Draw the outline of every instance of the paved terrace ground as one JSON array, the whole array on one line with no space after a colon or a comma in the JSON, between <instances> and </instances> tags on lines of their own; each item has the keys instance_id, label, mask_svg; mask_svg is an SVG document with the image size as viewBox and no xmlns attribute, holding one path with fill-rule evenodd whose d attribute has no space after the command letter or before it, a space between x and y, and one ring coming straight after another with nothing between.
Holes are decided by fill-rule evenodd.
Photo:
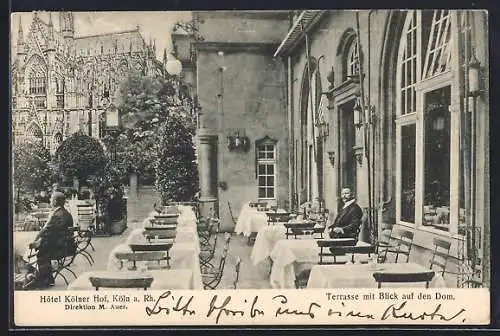
<instances>
[{"instance_id":1,"label":"paved terrace ground","mask_svg":"<svg viewBox=\"0 0 500 336\"><path fill-rule=\"evenodd\" d=\"M96 263L92 266L82 257L77 257L72 268L77 275L90 270L106 270L109 254L112 249L117 245L125 242L130 232L139 226L144 218L151 212L154 202L158 200L157 194L150 188L141 188L137 199L129 199L128 206L128 228L120 235L109 237L93 237L92 242L96 251L91 253ZM263 263L257 268L251 264L250 257L252 247L247 245L247 240L240 236L233 234L230 246L229 253L223 278L218 288L223 289L231 289L235 278L235 269L234 265L238 255L242 260L240 276L240 282L252 282L254 288L269 288L268 278L269 270L269 263ZM66 285L63 279L58 276L55 286L47 290L62 290L66 289ZM222 249L223 238L221 233L221 237L218 241L217 257ZM69 273L68 278L72 282L72 277Z\"/></svg>"}]
</instances>

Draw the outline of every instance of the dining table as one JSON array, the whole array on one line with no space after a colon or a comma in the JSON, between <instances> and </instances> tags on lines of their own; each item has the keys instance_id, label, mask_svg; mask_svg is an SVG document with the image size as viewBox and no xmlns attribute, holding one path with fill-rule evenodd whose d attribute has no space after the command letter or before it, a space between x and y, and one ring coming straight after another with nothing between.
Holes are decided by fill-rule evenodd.
<instances>
[{"instance_id":1,"label":"dining table","mask_svg":"<svg viewBox=\"0 0 500 336\"><path fill-rule=\"evenodd\" d=\"M313 239L312 237L304 236L304 239L286 239L278 240L275 245L270 254L272 261L272 265L270 277L270 284L272 288L280 289L289 288L295 288L295 284L296 274L299 268L310 268L319 263L319 255L321 250L317 243L318 239ZM367 261L368 255L355 255L356 262ZM339 262L343 260L348 261L351 257L346 255L337 258ZM356 246L370 246L370 244L362 241L358 241Z\"/></svg>"},{"instance_id":2,"label":"dining table","mask_svg":"<svg viewBox=\"0 0 500 336\"><path fill-rule=\"evenodd\" d=\"M277 224L265 226L261 227L258 232L255 239L251 254L251 263L255 266L264 261L269 257L277 242L281 240L287 239L287 229L283 223L277 223ZM292 236L288 239L306 239L311 238L307 236L298 236L295 238ZM289 223L293 222L295 220L291 220ZM315 237L318 237L318 234L315 234ZM314 227L320 227L319 225Z\"/></svg>"},{"instance_id":3,"label":"dining table","mask_svg":"<svg viewBox=\"0 0 500 336\"><path fill-rule=\"evenodd\" d=\"M255 207L250 207L250 202L248 202L243 205L237 220L234 230L235 234L243 234L244 237L250 237L253 233L257 233L261 228L269 225L268 217L266 211L260 211ZM285 214L288 212L283 209L277 209L276 212Z\"/></svg>"},{"instance_id":4,"label":"dining table","mask_svg":"<svg viewBox=\"0 0 500 336\"><path fill-rule=\"evenodd\" d=\"M199 237L196 228L196 216L193 219L194 213L190 207L184 206L179 206L181 210L180 216L184 215L182 222L177 221L175 238L164 240L173 243L172 247L168 251L170 269L175 270L187 269L192 271L192 284L193 288L199 289L203 288L202 281L199 257L200 249ZM145 236L146 228L153 226L149 220L157 212L153 212L142 222L143 226L132 230L126 239L124 243L116 245L109 253L107 268L108 271L120 271L124 270L123 265L117 257L118 253L128 253L132 252L131 244L148 244L149 242ZM137 267L141 268L148 262L137 262ZM159 239L157 242L161 243L164 239ZM167 251L165 255L167 258Z\"/></svg>"},{"instance_id":5,"label":"dining table","mask_svg":"<svg viewBox=\"0 0 500 336\"><path fill-rule=\"evenodd\" d=\"M373 276L373 272L404 273L410 273L427 272L429 269L417 263L382 263L378 264L353 264L331 265L314 265L311 270L306 288L377 288L378 285ZM440 273L436 273L429 283L429 288L442 288L447 286L443 277ZM424 283L390 283L382 284L382 288L401 287L409 288L418 287L425 287Z\"/></svg>"}]
</instances>

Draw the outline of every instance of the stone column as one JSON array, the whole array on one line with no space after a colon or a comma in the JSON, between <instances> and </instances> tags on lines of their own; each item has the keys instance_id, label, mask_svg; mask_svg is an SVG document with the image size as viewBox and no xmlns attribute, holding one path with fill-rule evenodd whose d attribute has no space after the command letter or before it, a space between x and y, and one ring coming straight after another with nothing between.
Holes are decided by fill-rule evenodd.
<instances>
[{"instance_id":1,"label":"stone column","mask_svg":"<svg viewBox=\"0 0 500 336\"><path fill-rule=\"evenodd\" d=\"M130 176L130 183L129 198L131 198L136 199L138 195L138 178L137 173L133 172Z\"/></svg>"},{"instance_id":2,"label":"stone column","mask_svg":"<svg viewBox=\"0 0 500 336\"><path fill-rule=\"evenodd\" d=\"M214 131L206 128L200 128L197 132L197 148L199 176L199 183L200 193L199 197L200 205L200 213L202 217L207 217L211 209L217 214L218 213L217 204L217 178L218 174L217 169L217 142L218 136Z\"/></svg>"}]
</instances>

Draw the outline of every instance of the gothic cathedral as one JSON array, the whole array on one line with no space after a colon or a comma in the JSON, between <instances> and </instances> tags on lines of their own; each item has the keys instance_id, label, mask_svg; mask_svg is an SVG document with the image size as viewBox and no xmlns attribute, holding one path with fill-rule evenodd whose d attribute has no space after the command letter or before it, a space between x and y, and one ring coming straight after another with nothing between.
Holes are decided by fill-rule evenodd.
<instances>
[{"instance_id":1,"label":"gothic cathedral","mask_svg":"<svg viewBox=\"0 0 500 336\"><path fill-rule=\"evenodd\" d=\"M77 131L81 131L90 136L97 138L101 136L104 126L104 112L115 97L121 83L132 70L139 71L148 76L160 75L164 73L166 58L161 62L156 59L156 46L150 41L148 45L144 40L138 28L132 30L88 36L75 36L74 19L72 12L59 12L60 32L54 29L51 13L48 23L43 21L35 11L29 31L25 36L20 20L16 52L13 56L12 75L12 131L14 144L29 138L40 141L53 153L64 139Z\"/></svg>"}]
</instances>

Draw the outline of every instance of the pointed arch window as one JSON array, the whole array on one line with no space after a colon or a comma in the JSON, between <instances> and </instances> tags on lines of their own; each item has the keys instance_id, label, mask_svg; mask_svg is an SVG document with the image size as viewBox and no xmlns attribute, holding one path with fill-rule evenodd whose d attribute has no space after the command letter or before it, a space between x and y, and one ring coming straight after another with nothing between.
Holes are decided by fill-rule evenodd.
<instances>
[{"instance_id":1,"label":"pointed arch window","mask_svg":"<svg viewBox=\"0 0 500 336\"><path fill-rule=\"evenodd\" d=\"M34 67L30 73L29 78L29 93L32 95L45 95L46 93L46 87L47 81L45 73L40 69Z\"/></svg>"},{"instance_id":2,"label":"pointed arch window","mask_svg":"<svg viewBox=\"0 0 500 336\"><path fill-rule=\"evenodd\" d=\"M359 75L359 54L357 41L356 37L353 37L346 54L346 75L347 79L351 78L355 76Z\"/></svg>"}]
</instances>

